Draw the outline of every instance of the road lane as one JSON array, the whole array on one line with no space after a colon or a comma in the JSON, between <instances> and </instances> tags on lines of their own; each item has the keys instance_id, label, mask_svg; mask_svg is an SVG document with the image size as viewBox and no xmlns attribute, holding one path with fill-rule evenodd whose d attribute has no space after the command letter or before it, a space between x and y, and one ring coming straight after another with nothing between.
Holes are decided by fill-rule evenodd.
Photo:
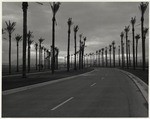
<instances>
[{"instance_id":1,"label":"road lane","mask_svg":"<svg viewBox=\"0 0 150 119\"><path fill-rule=\"evenodd\" d=\"M5 117L140 117L144 117L148 115L147 105L144 99L139 90L129 77L122 73L114 69L99 68L101 69L95 69L95 71L91 73L82 75L83 76L78 77L68 80L33 89L8 95L2 97L2 116ZM69 97L74 97L55 110L50 110L58 105L71 98Z\"/></svg>"}]
</instances>

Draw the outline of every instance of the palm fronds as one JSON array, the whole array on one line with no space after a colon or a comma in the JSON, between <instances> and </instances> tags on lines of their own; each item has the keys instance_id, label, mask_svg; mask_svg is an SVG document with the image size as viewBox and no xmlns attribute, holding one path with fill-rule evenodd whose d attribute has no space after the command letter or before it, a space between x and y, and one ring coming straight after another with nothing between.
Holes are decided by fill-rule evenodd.
<instances>
[{"instance_id":1,"label":"palm fronds","mask_svg":"<svg viewBox=\"0 0 150 119\"><path fill-rule=\"evenodd\" d=\"M15 30L14 26L15 28L16 22L12 22L12 24L10 20L8 21L9 22L5 21L7 27L5 29L9 34L13 33L14 29Z\"/></svg>"}]
</instances>

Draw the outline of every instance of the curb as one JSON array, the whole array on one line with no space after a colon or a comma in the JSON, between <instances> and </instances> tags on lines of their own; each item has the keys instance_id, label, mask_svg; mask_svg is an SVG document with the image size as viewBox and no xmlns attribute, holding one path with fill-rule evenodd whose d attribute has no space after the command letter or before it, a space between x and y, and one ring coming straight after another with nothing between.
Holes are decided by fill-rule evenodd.
<instances>
[{"instance_id":1,"label":"curb","mask_svg":"<svg viewBox=\"0 0 150 119\"><path fill-rule=\"evenodd\" d=\"M60 82L74 78L81 76L85 76L83 75L91 73L96 70L92 70L92 71L84 73L77 75L64 78L61 78L57 80L49 81L41 83L31 85L27 86L25 86L13 89L2 91L2 95L7 95L19 92L31 89L44 86L47 85L55 83Z\"/></svg>"},{"instance_id":2,"label":"curb","mask_svg":"<svg viewBox=\"0 0 150 119\"><path fill-rule=\"evenodd\" d=\"M132 79L133 83L134 82L141 92L143 96L147 102L148 104L148 85L139 78L131 73L130 73L126 71L120 70L121 72L125 74L131 79Z\"/></svg>"}]
</instances>

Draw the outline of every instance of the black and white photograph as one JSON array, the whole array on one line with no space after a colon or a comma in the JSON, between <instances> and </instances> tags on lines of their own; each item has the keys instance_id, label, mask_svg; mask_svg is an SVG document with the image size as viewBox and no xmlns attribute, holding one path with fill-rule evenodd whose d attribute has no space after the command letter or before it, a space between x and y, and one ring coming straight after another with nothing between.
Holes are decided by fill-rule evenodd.
<instances>
[{"instance_id":1,"label":"black and white photograph","mask_svg":"<svg viewBox=\"0 0 150 119\"><path fill-rule=\"evenodd\" d=\"M149 118L149 90L148 86L149 82L149 1L87 1L29 1L31 0L23 1L8 1L2 0L1 3L2 8L1 9L1 67L1 117L4 118L119 118Z\"/></svg>"}]
</instances>

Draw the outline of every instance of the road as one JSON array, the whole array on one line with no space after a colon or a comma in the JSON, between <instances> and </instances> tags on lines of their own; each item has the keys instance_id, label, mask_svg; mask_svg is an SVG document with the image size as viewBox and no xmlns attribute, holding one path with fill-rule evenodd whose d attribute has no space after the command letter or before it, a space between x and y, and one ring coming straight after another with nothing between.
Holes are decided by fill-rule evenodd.
<instances>
[{"instance_id":1,"label":"road","mask_svg":"<svg viewBox=\"0 0 150 119\"><path fill-rule=\"evenodd\" d=\"M89 73L83 74L77 77L67 80L39 87L7 95L2 95L2 116L5 117L148 117L148 105L146 101L140 91L135 84L129 77L118 70L111 68L99 68Z\"/></svg>"}]
</instances>

